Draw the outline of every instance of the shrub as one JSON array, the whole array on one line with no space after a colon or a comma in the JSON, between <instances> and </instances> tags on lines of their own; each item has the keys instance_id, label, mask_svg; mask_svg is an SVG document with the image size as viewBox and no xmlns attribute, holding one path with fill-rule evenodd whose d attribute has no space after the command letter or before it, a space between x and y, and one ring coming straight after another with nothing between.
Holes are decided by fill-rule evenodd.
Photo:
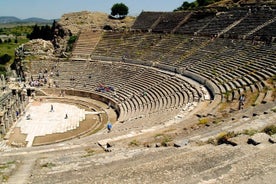
<instances>
[{"instance_id":1,"label":"shrub","mask_svg":"<svg viewBox=\"0 0 276 184\"><path fill-rule=\"evenodd\" d=\"M11 60L12 57L10 55L6 54L5 54L1 56L0 57L0 64L4 65Z\"/></svg>"},{"instance_id":2,"label":"shrub","mask_svg":"<svg viewBox=\"0 0 276 184\"><path fill-rule=\"evenodd\" d=\"M167 146L170 141L171 143L172 139L170 136L165 135L164 134L163 139L161 142L162 147L163 146Z\"/></svg>"},{"instance_id":3,"label":"shrub","mask_svg":"<svg viewBox=\"0 0 276 184\"><path fill-rule=\"evenodd\" d=\"M55 166L56 165L50 162L48 162L41 165L41 167L43 167L50 168Z\"/></svg>"},{"instance_id":4,"label":"shrub","mask_svg":"<svg viewBox=\"0 0 276 184\"><path fill-rule=\"evenodd\" d=\"M128 144L131 146L139 146L140 145L139 141L138 141L134 139L135 140L133 140Z\"/></svg>"},{"instance_id":5,"label":"shrub","mask_svg":"<svg viewBox=\"0 0 276 184\"><path fill-rule=\"evenodd\" d=\"M258 131L254 129L248 129L250 130L245 130L244 129L243 134L247 135L252 136L257 133L258 133Z\"/></svg>"},{"instance_id":6,"label":"shrub","mask_svg":"<svg viewBox=\"0 0 276 184\"><path fill-rule=\"evenodd\" d=\"M68 52L72 51L74 43L75 43L78 37L79 36L74 35L72 37L71 35L67 43L67 51L70 51Z\"/></svg>"},{"instance_id":7,"label":"shrub","mask_svg":"<svg viewBox=\"0 0 276 184\"><path fill-rule=\"evenodd\" d=\"M199 118L199 123L198 124L204 125L208 123L208 119L206 118L201 118L200 120Z\"/></svg>"},{"instance_id":8,"label":"shrub","mask_svg":"<svg viewBox=\"0 0 276 184\"><path fill-rule=\"evenodd\" d=\"M229 141L226 141L230 138L232 138L236 136L237 135L233 132L222 132L217 136L216 140L217 138L217 143L218 145L222 144Z\"/></svg>"},{"instance_id":9,"label":"shrub","mask_svg":"<svg viewBox=\"0 0 276 184\"><path fill-rule=\"evenodd\" d=\"M269 135L271 135L276 134L276 126L275 125L271 125L266 127L263 129L263 133L264 132Z\"/></svg>"}]
</instances>

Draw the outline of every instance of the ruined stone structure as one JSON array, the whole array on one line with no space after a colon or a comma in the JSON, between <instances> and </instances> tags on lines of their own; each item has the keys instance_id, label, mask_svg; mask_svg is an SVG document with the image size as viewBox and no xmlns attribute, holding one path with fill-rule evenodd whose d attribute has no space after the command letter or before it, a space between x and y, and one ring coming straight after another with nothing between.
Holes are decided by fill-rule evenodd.
<instances>
[{"instance_id":1,"label":"ruined stone structure","mask_svg":"<svg viewBox=\"0 0 276 184\"><path fill-rule=\"evenodd\" d=\"M198 11L176 13L172 12L142 12L137 18L130 31L111 31L87 30L81 31L70 59L37 59L28 63L29 69L26 75L26 84L37 89L37 95L34 99L35 105L42 105L44 99L47 103L45 111L40 112L39 117L51 114L50 103L67 103L82 106L81 121L91 114L91 121L87 122L91 127L95 125L91 130L84 126L87 134L72 134L79 129L73 126L61 132L44 135L32 133L39 132L52 122L53 117L34 124L35 128L29 127L33 137L31 141L23 136L27 148L4 150L0 160L10 170L8 182L15 183L20 180L24 183L206 183L274 183L276 176L276 158L275 135L269 135L275 129L276 109L276 45L275 41L276 25L276 10L265 7L257 9L240 8L219 12ZM10 87L2 96L1 130L4 135L16 119L16 112L22 113L28 102L23 88ZM61 107L60 129L72 115L65 112ZM242 108L238 109L240 98L244 93L246 99L242 100ZM112 130L108 131L101 121L105 124L112 123ZM13 160L8 163L7 158Z\"/></svg>"},{"instance_id":2,"label":"ruined stone structure","mask_svg":"<svg viewBox=\"0 0 276 184\"><path fill-rule=\"evenodd\" d=\"M0 110L1 108L0 115L0 126L1 124L0 131L1 137L3 137L13 125L16 121L24 112L26 106L28 102L27 94L26 93L23 89L17 88L11 89L7 86L6 81L3 75L1 75L0 83L1 87L0 102L1 105Z\"/></svg>"}]
</instances>

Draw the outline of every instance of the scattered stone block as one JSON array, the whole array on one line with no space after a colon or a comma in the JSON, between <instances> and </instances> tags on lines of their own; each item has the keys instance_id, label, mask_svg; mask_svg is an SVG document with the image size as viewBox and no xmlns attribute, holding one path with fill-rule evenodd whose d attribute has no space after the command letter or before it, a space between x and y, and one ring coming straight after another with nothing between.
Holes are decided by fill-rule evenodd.
<instances>
[{"instance_id":1,"label":"scattered stone block","mask_svg":"<svg viewBox=\"0 0 276 184\"><path fill-rule=\"evenodd\" d=\"M270 137L268 134L264 133L256 133L258 134L254 134L251 138L252 139L256 142L263 143L267 143Z\"/></svg>"},{"instance_id":2,"label":"scattered stone block","mask_svg":"<svg viewBox=\"0 0 276 184\"><path fill-rule=\"evenodd\" d=\"M106 145L107 148L113 147L115 144L113 143L107 142Z\"/></svg>"},{"instance_id":3,"label":"scattered stone block","mask_svg":"<svg viewBox=\"0 0 276 184\"><path fill-rule=\"evenodd\" d=\"M199 118L202 118L202 115L198 114L195 115Z\"/></svg>"},{"instance_id":4,"label":"scattered stone block","mask_svg":"<svg viewBox=\"0 0 276 184\"><path fill-rule=\"evenodd\" d=\"M260 114L254 113L251 115L254 117L259 115Z\"/></svg>"},{"instance_id":5,"label":"scattered stone block","mask_svg":"<svg viewBox=\"0 0 276 184\"><path fill-rule=\"evenodd\" d=\"M255 146L259 144L261 144L257 142L250 138L249 138L247 142L247 144L251 144Z\"/></svg>"},{"instance_id":6,"label":"scattered stone block","mask_svg":"<svg viewBox=\"0 0 276 184\"><path fill-rule=\"evenodd\" d=\"M155 147L158 147L156 148L161 147L161 143L156 143Z\"/></svg>"},{"instance_id":7,"label":"scattered stone block","mask_svg":"<svg viewBox=\"0 0 276 184\"><path fill-rule=\"evenodd\" d=\"M226 138L222 138L218 140L218 145L225 144L233 146L237 146L237 143L231 141Z\"/></svg>"},{"instance_id":8,"label":"scattered stone block","mask_svg":"<svg viewBox=\"0 0 276 184\"><path fill-rule=\"evenodd\" d=\"M189 140L187 139L183 139L185 140L178 141L174 143L174 147L180 147L187 146L189 142Z\"/></svg>"},{"instance_id":9,"label":"scattered stone block","mask_svg":"<svg viewBox=\"0 0 276 184\"><path fill-rule=\"evenodd\" d=\"M144 147L151 148L152 146L152 145L148 143L144 145L146 146Z\"/></svg>"},{"instance_id":10,"label":"scattered stone block","mask_svg":"<svg viewBox=\"0 0 276 184\"><path fill-rule=\"evenodd\" d=\"M229 141L236 143L238 145L242 145L246 144L249 137L250 136L246 135L242 134L243 135L239 135L235 137L229 138Z\"/></svg>"},{"instance_id":11,"label":"scattered stone block","mask_svg":"<svg viewBox=\"0 0 276 184\"><path fill-rule=\"evenodd\" d=\"M216 116L210 113L208 113L207 116L215 117Z\"/></svg>"},{"instance_id":12,"label":"scattered stone block","mask_svg":"<svg viewBox=\"0 0 276 184\"><path fill-rule=\"evenodd\" d=\"M271 138L270 137L268 141L270 141L268 142L273 144L276 143L276 141Z\"/></svg>"},{"instance_id":13,"label":"scattered stone block","mask_svg":"<svg viewBox=\"0 0 276 184\"><path fill-rule=\"evenodd\" d=\"M105 152L111 152L112 150L108 148L104 149Z\"/></svg>"}]
</instances>

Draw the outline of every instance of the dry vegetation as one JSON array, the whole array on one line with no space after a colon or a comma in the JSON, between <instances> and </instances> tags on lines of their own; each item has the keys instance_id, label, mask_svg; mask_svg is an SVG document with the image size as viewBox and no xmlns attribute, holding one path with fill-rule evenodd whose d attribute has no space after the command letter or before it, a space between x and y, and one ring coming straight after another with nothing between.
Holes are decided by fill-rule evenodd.
<instances>
[{"instance_id":1,"label":"dry vegetation","mask_svg":"<svg viewBox=\"0 0 276 184\"><path fill-rule=\"evenodd\" d=\"M114 29L127 28L131 27L134 22L135 18L136 17L132 17L128 16L125 19L121 20L108 19L108 14L99 12L95 12L83 11L81 12L76 12L64 14L59 22L63 27L70 30L73 34L77 34L81 28L81 30L90 29L101 29L105 26L108 25L112 27Z\"/></svg>"}]
</instances>

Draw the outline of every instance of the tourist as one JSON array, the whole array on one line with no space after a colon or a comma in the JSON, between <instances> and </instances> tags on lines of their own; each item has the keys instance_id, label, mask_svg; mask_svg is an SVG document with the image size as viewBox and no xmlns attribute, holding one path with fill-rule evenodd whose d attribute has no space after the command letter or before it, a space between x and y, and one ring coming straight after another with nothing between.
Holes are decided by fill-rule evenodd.
<instances>
[{"instance_id":1,"label":"tourist","mask_svg":"<svg viewBox=\"0 0 276 184\"><path fill-rule=\"evenodd\" d=\"M26 117L27 120L31 120L31 115L29 113Z\"/></svg>"},{"instance_id":2,"label":"tourist","mask_svg":"<svg viewBox=\"0 0 276 184\"><path fill-rule=\"evenodd\" d=\"M68 114L66 113L65 115L65 119L68 119Z\"/></svg>"},{"instance_id":3,"label":"tourist","mask_svg":"<svg viewBox=\"0 0 276 184\"><path fill-rule=\"evenodd\" d=\"M245 96L243 93L239 98L239 110L243 109L243 108L245 101Z\"/></svg>"},{"instance_id":4,"label":"tourist","mask_svg":"<svg viewBox=\"0 0 276 184\"><path fill-rule=\"evenodd\" d=\"M52 103L51 106L50 112L54 112L54 109Z\"/></svg>"},{"instance_id":5,"label":"tourist","mask_svg":"<svg viewBox=\"0 0 276 184\"><path fill-rule=\"evenodd\" d=\"M112 125L109 121L107 125L108 133L110 132L112 128Z\"/></svg>"}]
</instances>

